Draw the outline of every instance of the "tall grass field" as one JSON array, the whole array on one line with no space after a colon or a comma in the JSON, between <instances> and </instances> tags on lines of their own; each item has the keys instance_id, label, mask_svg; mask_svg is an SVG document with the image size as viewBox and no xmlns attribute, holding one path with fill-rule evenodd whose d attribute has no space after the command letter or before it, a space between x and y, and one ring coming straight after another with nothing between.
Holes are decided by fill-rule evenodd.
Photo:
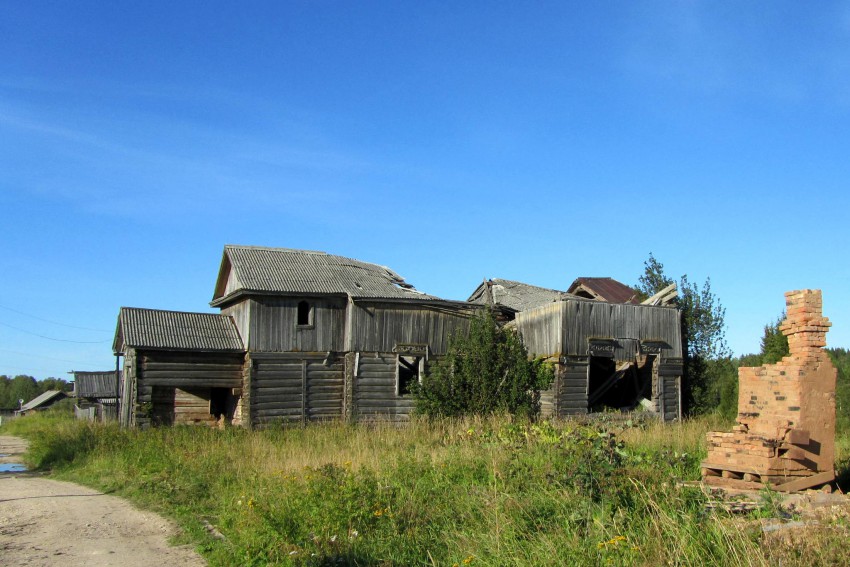
<instances>
[{"instance_id":1,"label":"tall grass field","mask_svg":"<svg viewBox=\"0 0 850 567\"><path fill-rule=\"evenodd\" d=\"M727 429L730 425L712 417L672 424L596 420L534 423L503 417L438 421L415 420L406 425L337 423L259 431L178 427L142 431L82 422L60 415L40 415L11 420L0 432L30 438L29 466L52 470L53 476L116 494L174 519L211 565L475 565L835 565L850 564L847 518L838 517L819 526L817 538L766 538L760 518L781 513L770 493L762 494L765 506L743 516L707 506L710 496L692 480L698 481L706 431ZM850 435L839 437L839 471L850 469Z\"/></svg>"}]
</instances>

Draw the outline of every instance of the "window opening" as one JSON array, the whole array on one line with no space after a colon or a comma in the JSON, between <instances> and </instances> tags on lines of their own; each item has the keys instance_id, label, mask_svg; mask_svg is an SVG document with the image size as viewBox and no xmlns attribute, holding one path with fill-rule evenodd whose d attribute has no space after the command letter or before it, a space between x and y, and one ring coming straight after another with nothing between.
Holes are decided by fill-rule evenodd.
<instances>
[{"instance_id":1,"label":"window opening","mask_svg":"<svg viewBox=\"0 0 850 567\"><path fill-rule=\"evenodd\" d=\"M309 302L305 301L299 301L297 308L297 325L302 326L307 326L312 325L313 310L312 306Z\"/></svg>"},{"instance_id":2,"label":"window opening","mask_svg":"<svg viewBox=\"0 0 850 567\"><path fill-rule=\"evenodd\" d=\"M413 384L421 381L421 374L423 357L417 356L403 356L399 355L397 367L397 395L402 396L411 394Z\"/></svg>"}]
</instances>

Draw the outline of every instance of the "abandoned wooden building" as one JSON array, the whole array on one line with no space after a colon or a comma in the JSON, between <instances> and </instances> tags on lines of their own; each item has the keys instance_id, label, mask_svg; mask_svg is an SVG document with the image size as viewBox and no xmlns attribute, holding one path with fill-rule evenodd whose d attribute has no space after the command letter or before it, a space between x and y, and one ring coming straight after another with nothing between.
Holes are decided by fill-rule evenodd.
<instances>
[{"instance_id":1,"label":"abandoned wooden building","mask_svg":"<svg viewBox=\"0 0 850 567\"><path fill-rule=\"evenodd\" d=\"M75 414L78 419L84 419L92 421L107 421L117 419L117 401L120 377L120 372L115 370L107 371L72 371L74 378Z\"/></svg>"},{"instance_id":2,"label":"abandoned wooden building","mask_svg":"<svg viewBox=\"0 0 850 567\"><path fill-rule=\"evenodd\" d=\"M503 317L519 332L530 354L544 357L555 364L555 381L549 390L541 393L541 409L544 416L566 416L606 409L632 410L641 408L655 413L666 421L681 418L681 379L683 368L680 314L675 308L658 304L655 296L642 305L633 304L635 292L612 278L578 278L569 289L583 291L582 296L508 280L494 279L484 281L471 295L468 301L502 308ZM669 298L670 288L658 297ZM604 300L610 296L623 302Z\"/></svg>"},{"instance_id":3,"label":"abandoned wooden building","mask_svg":"<svg viewBox=\"0 0 850 567\"><path fill-rule=\"evenodd\" d=\"M234 320L247 350L242 395L243 421L253 426L280 420L406 418L414 407L409 385L418 380L429 361L444 354L451 334L466 329L476 306L463 302L443 300L420 292L387 267L319 252L261 247L226 246L211 305Z\"/></svg>"},{"instance_id":4,"label":"abandoned wooden building","mask_svg":"<svg viewBox=\"0 0 850 567\"><path fill-rule=\"evenodd\" d=\"M114 348L116 355L124 355L121 423L132 424L228 421L254 428L275 422L301 422L331 419L406 419L414 406L409 386L421 376L429 362L445 353L450 335L466 329L477 306L465 302L449 301L419 292L396 273L383 266L319 252L274 248L225 246L211 306L221 308L221 314L182 313L121 308Z\"/></svg>"},{"instance_id":5,"label":"abandoned wooden building","mask_svg":"<svg viewBox=\"0 0 850 567\"><path fill-rule=\"evenodd\" d=\"M565 416L605 407L632 409L640 404L670 420L679 416L681 353L678 312L671 308L608 302L597 284L596 300L507 280L490 280L482 284L468 301L450 301L420 292L388 267L319 252L290 249L227 245L224 250L210 306L220 309L219 314L178 312L124 307L120 310L113 349L116 356L123 356L119 419L125 425L200 423L262 427L272 423L326 420L407 419L413 408L411 387L434 361L446 353L451 335L467 330L473 314L486 303L496 309L502 322L517 326L532 354L544 356L556 364L556 383L542 397L545 416ZM601 278L604 290L617 289L610 278Z\"/></svg>"},{"instance_id":6,"label":"abandoned wooden building","mask_svg":"<svg viewBox=\"0 0 850 567\"><path fill-rule=\"evenodd\" d=\"M236 413L242 381L244 350L241 338L230 316L205 313L192 313L121 307L113 348L115 355L124 357L119 420L122 425L138 426L200 423L213 424L232 419Z\"/></svg>"}]
</instances>

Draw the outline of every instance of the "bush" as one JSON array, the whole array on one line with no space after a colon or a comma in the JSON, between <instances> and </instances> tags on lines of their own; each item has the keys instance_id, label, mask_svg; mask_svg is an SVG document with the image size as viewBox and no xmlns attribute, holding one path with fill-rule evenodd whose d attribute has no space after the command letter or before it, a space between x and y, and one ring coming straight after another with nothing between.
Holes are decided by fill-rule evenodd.
<instances>
[{"instance_id":1,"label":"bush","mask_svg":"<svg viewBox=\"0 0 850 567\"><path fill-rule=\"evenodd\" d=\"M484 309L473 318L468 334L452 336L445 356L413 389L417 411L425 415L453 417L476 414L481 415L504 412L532 417L538 415L540 390L550 387L553 377L551 366L539 359L531 360L519 336L514 330L501 327L490 310Z\"/></svg>"}]
</instances>

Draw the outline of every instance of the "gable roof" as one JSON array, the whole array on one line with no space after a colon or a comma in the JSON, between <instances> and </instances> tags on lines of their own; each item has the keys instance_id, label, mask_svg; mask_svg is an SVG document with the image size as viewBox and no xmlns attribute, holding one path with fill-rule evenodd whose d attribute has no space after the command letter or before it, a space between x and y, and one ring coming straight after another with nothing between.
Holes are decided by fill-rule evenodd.
<instances>
[{"instance_id":1,"label":"gable roof","mask_svg":"<svg viewBox=\"0 0 850 567\"><path fill-rule=\"evenodd\" d=\"M354 298L398 299L439 299L417 290L391 269L379 265L321 252L279 248L227 245L224 250L222 261L211 306L219 306L243 294L324 294L345 295Z\"/></svg>"},{"instance_id":2,"label":"gable roof","mask_svg":"<svg viewBox=\"0 0 850 567\"><path fill-rule=\"evenodd\" d=\"M467 301L482 304L491 303L506 307L515 311L523 311L537 307L544 304L549 303L573 296L565 292L531 285L516 281L494 278L482 283L471 295Z\"/></svg>"},{"instance_id":3,"label":"gable roof","mask_svg":"<svg viewBox=\"0 0 850 567\"><path fill-rule=\"evenodd\" d=\"M228 315L168 311L138 308L121 307L119 314L113 350L117 354L123 352L125 347L171 350L187 350L241 352L245 350L234 321Z\"/></svg>"},{"instance_id":4,"label":"gable roof","mask_svg":"<svg viewBox=\"0 0 850 567\"><path fill-rule=\"evenodd\" d=\"M23 405L19 411L23 412L32 410L68 396L65 392L58 390L50 390L41 394Z\"/></svg>"},{"instance_id":5,"label":"gable roof","mask_svg":"<svg viewBox=\"0 0 850 567\"><path fill-rule=\"evenodd\" d=\"M637 294L634 289L610 277L580 277L575 280L568 289L568 293L574 294L583 297L611 303L632 303L637 301Z\"/></svg>"},{"instance_id":6,"label":"gable roof","mask_svg":"<svg viewBox=\"0 0 850 567\"><path fill-rule=\"evenodd\" d=\"M117 396L116 370L110 370L108 371L73 371L74 379L74 392L77 397L106 398L113 398Z\"/></svg>"}]
</instances>

